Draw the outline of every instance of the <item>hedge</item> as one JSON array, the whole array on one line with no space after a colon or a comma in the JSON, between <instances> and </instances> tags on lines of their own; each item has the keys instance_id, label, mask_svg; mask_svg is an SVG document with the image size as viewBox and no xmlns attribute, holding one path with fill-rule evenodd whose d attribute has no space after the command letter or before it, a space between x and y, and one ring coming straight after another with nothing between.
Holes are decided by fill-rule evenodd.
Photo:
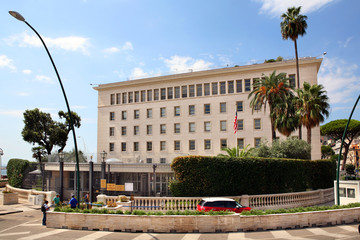
<instances>
[{"instance_id":1,"label":"hedge","mask_svg":"<svg viewBox=\"0 0 360 240\"><path fill-rule=\"evenodd\" d=\"M237 158L225 158L201 156L186 156L175 158L171 165L172 169L175 174L175 179L170 184L170 190L174 196L233 196L247 194L251 195L262 194L281 193L305 191L309 189L322 189L332 187L336 172L336 163L329 160L311 160L260 158L253 157Z\"/></svg>"},{"instance_id":2,"label":"hedge","mask_svg":"<svg viewBox=\"0 0 360 240\"><path fill-rule=\"evenodd\" d=\"M15 187L21 188L22 187L22 183L25 175L29 172L36 169L36 164L38 163L27 161L29 160L17 159L10 159L7 165L7 176L9 181L9 185Z\"/></svg>"}]
</instances>

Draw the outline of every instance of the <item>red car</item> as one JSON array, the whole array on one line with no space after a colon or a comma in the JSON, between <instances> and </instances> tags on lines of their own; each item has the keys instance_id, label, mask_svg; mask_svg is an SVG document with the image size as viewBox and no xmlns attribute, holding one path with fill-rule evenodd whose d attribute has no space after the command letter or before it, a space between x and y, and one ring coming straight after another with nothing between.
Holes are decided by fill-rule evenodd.
<instances>
[{"instance_id":1,"label":"red car","mask_svg":"<svg viewBox=\"0 0 360 240\"><path fill-rule=\"evenodd\" d=\"M217 211L232 211L237 213L241 213L243 211L250 211L251 209L252 208L243 206L234 200L233 199L225 198L205 198L201 200L197 206L197 210L200 211L212 211L210 210Z\"/></svg>"}]
</instances>

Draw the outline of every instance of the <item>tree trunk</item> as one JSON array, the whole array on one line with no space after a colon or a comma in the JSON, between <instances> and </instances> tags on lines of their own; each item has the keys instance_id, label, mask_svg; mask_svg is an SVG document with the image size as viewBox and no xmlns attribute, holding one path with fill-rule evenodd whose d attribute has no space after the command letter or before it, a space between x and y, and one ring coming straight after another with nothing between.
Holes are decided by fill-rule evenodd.
<instances>
[{"instance_id":1,"label":"tree trunk","mask_svg":"<svg viewBox=\"0 0 360 240\"><path fill-rule=\"evenodd\" d=\"M312 136L311 131L311 127L307 127L307 143L311 145L311 134Z\"/></svg>"},{"instance_id":2,"label":"tree trunk","mask_svg":"<svg viewBox=\"0 0 360 240\"><path fill-rule=\"evenodd\" d=\"M276 132L274 126L273 121L271 121L271 125L272 137L272 142L276 141Z\"/></svg>"},{"instance_id":3,"label":"tree trunk","mask_svg":"<svg viewBox=\"0 0 360 240\"><path fill-rule=\"evenodd\" d=\"M295 38L294 43L295 52L296 60L296 68L297 74L296 78L297 82L297 88L300 88L300 84L299 67L298 55L297 46L297 42ZM300 124L299 129L299 138L301 141L302 137L302 127Z\"/></svg>"},{"instance_id":4,"label":"tree trunk","mask_svg":"<svg viewBox=\"0 0 360 240\"><path fill-rule=\"evenodd\" d=\"M344 148L343 155L343 159L344 157L343 163L341 169L341 170L345 170L345 168L348 152L352 142L352 140L350 140L347 144L344 139L343 148Z\"/></svg>"}]
</instances>

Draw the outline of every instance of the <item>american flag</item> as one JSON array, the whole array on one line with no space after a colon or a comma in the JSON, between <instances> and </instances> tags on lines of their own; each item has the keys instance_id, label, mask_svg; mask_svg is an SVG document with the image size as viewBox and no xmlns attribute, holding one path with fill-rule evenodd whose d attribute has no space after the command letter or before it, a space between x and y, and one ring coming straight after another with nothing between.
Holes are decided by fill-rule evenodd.
<instances>
[{"instance_id":1,"label":"american flag","mask_svg":"<svg viewBox=\"0 0 360 240\"><path fill-rule=\"evenodd\" d=\"M235 113L234 126L233 125L234 133L235 134L236 134L238 126L237 119L237 110Z\"/></svg>"}]
</instances>

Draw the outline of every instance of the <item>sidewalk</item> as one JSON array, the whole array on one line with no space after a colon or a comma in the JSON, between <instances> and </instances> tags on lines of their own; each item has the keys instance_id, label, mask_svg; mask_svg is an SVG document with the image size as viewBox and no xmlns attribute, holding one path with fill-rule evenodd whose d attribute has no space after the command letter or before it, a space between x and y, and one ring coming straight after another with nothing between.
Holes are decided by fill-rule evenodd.
<instances>
[{"instance_id":1,"label":"sidewalk","mask_svg":"<svg viewBox=\"0 0 360 240\"><path fill-rule=\"evenodd\" d=\"M23 212L27 211L38 210L40 211L41 206L39 205L35 205L31 204L25 199L23 199L19 198L19 202L18 204L4 205L0 205L0 215L5 215L15 213ZM0 192L6 189L4 188L0 188Z\"/></svg>"}]
</instances>

